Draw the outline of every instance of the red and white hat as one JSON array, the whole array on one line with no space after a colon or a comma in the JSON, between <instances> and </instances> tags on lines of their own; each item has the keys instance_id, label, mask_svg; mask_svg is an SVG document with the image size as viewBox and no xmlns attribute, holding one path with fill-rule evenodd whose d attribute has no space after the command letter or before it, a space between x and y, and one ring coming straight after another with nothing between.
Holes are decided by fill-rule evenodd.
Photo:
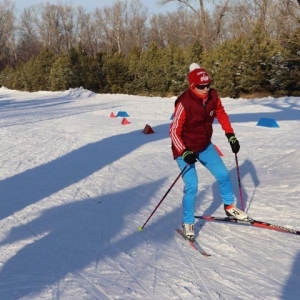
<instances>
[{"instance_id":1,"label":"red and white hat","mask_svg":"<svg viewBox=\"0 0 300 300\"><path fill-rule=\"evenodd\" d=\"M197 63L192 63L189 68L188 79L190 88L195 88L196 85L205 85L211 83L211 80L208 74L205 69L201 68Z\"/></svg>"}]
</instances>

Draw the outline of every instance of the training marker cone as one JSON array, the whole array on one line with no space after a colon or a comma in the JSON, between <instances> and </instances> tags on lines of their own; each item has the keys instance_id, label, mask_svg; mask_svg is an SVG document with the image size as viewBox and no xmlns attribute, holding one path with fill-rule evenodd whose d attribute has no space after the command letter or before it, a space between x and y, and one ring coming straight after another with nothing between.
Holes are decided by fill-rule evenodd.
<instances>
[{"instance_id":1,"label":"training marker cone","mask_svg":"<svg viewBox=\"0 0 300 300\"><path fill-rule=\"evenodd\" d=\"M116 117L113 112L110 114L110 118L115 118Z\"/></svg>"},{"instance_id":2,"label":"training marker cone","mask_svg":"<svg viewBox=\"0 0 300 300\"><path fill-rule=\"evenodd\" d=\"M150 134L154 133L154 132L151 126L147 124L146 124L144 129L143 132L145 134Z\"/></svg>"},{"instance_id":3,"label":"training marker cone","mask_svg":"<svg viewBox=\"0 0 300 300\"><path fill-rule=\"evenodd\" d=\"M124 125L130 124L130 122L125 118L123 118L121 124Z\"/></svg>"}]
</instances>

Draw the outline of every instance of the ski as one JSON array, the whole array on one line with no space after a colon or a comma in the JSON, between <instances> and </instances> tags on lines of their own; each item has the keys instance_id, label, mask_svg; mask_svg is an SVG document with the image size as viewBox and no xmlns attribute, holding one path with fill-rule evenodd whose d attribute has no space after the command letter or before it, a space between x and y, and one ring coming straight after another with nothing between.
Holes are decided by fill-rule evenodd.
<instances>
[{"instance_id":1,"label":"ski","mask_svg":"<svg viewBox=\"0 0 300 300\"><path fill-rule=\"evenodd\" d=\"M192 248L196 250L201 254L206 257L212 256L204 250L196 240L192 241L189 240L185 235L181 229L175 228L177 229L175 229L178 234L186 241L187 241Z\"/></svg>"},{"instance_id":2,"label":"ski","mask_svg":"<svg viewBox=\"0 0 300 300\"><path fill-rule=\"evenodd\" d=\"M205 216L195 216L195 218L210 221L229 222L253 226L266 229L273 230L281 232L294 234L299 235L300 235L300 231L298 230L293 229L274 224L266 222L256 220L249 217L248 219L244 220L238 220L233 217L225 217Z\"/></svg>"}]
</instances>

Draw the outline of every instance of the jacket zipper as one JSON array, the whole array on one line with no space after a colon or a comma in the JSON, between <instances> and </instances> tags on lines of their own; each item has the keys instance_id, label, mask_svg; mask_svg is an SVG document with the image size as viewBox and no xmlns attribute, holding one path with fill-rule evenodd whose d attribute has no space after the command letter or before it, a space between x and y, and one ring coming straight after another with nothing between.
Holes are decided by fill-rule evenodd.
<instances>
[{"instance_id":1,"label":"jacket zipper","mask_svg":"<svg viewBox=\"0 0 300 300\"><path fill-rule=\"evenodd\" d=\"M207 114L206 105L204 102L203 105L205 113L204 128L206 132L206 136L207 144L209 142L207 129L205 125L206 124Z\"/></svg>"}]
</instances>

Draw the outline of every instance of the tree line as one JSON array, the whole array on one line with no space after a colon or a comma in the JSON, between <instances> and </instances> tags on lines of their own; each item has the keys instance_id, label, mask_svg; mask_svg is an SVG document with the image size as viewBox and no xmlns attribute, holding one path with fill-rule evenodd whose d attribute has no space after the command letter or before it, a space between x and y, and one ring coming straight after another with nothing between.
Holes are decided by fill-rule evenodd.
<instances>
[{"instance_id":1,"label":"tree line","mask_svg":"<svg viewBox=\"0 0 300 300\"><path fill-rule=\"evenodd\" d=\"M17 16L14 3L9 0L0 1L0 85L13 89L32 91L45 90L58 91L80 86L98 93L124 93L144 95L158 95L162 96L177 95L187 87L186 76L190 62L197 62L208 70L213 79L213 86L217 88L221 96L239 97L253 94L290 95L300 95L300 31L299 27L300 13L298 1L282 0L205 0L194 1L170 0L158 1L162 6L170 2L178 2L178 10L174 12L150 15L147 8L138 0L118 1L111 5L88 12L81 6L43 3L27 8Z\"/></svg>"}]
</instances>

